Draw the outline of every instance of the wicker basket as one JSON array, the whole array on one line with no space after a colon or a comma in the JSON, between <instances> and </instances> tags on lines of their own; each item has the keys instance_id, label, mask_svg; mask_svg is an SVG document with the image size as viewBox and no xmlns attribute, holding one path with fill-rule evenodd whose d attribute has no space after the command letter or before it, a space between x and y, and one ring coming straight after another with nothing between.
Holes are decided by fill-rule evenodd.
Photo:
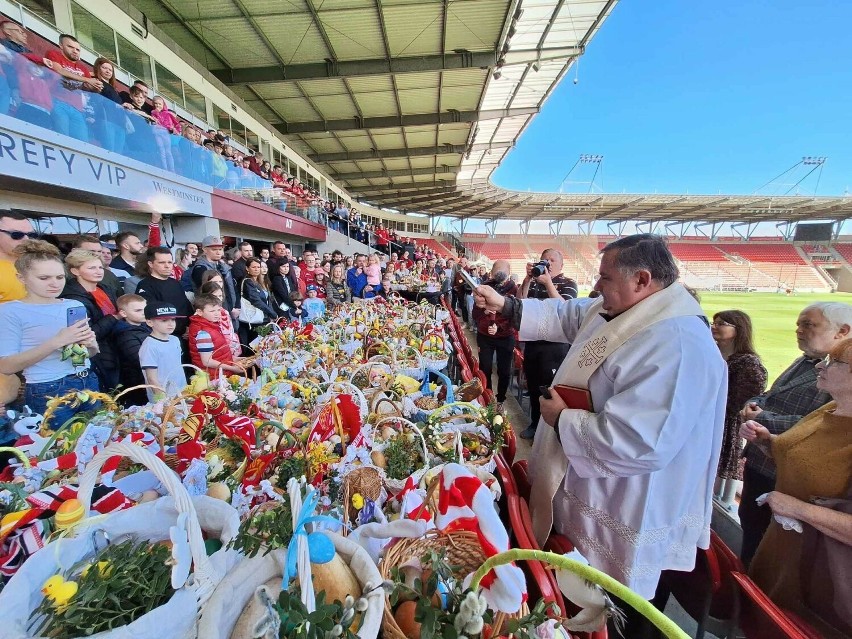
<instances>
[{"instance_id":1,"label":"wicker basket","mask_svg":"<svg viewBox=\"0 0 852 639\"><path fill-rule=\"evenodd\" d=\"M466 531L455 531L444 534L432 529L423 537L415 539L400 539L386 549L384 557L379 566L379 571L383 579L391 580L391 570L413 560L420 560L428 551L441 549L445 551L448 565L459 566L458 577L462 578L477 571L486 560L486 556L475 533ZM385 595L382 629L384 639L408 639L394 619L389 595ZM492 625L492 637L499 636L501 627L507 619L523 616L527 610L525 604L520 611L511 615L500 612L496 613Z\"/></svg>"},{"instance_id":2,"label":"wicker basket","mask_svg":"<svg viewBox=\"0 0 852 639\"><path fill-rule=\"evenodd\" d=\"M370 500L375 502L382 496L383 490L384 473L376 467L364 466L353 470L345 475L342 482L343 502L346 506L344 523L348 525L352 524L356 521L358 510L352 504L352 496L357 493Z\"/></svg>"},{"instance_id":3,"label":"wicker basket","mask_svg":"<svg viewBox=\"0 0 852 639\"><path fill-rule=\"evenodd\" d=\"M374 427L374 432L379 431L381 426L386 423L396 424L397 429L401 432L407 428L413 431L420 441L422 448L421 454L423 462L423 466L412 473L411 476L416 484L420 479L429 469L429 456L426 442L420 429L412 422L403 418L390 416L380 419ZM386 485L391 491L398 492L404 488L408 478L398 479L386 476L385 481ZM373 445L375 450L383 450L384 446Z\"/></svg>"}]
</instances>

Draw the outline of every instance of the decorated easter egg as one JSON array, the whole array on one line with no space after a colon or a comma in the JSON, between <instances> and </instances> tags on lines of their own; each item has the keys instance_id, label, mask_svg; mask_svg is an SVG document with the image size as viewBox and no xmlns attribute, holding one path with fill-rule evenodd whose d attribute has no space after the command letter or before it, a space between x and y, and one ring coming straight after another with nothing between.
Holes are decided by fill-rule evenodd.
<instances>
[{"instance_id":1,"label":"decorated easter egg","mask_svg":"<svg viewBox=\"0 0 852 639\"><path fill-rule=\"evenodd\" d=\"M77 498L72 498L62 503L57 510L55 516L55 523L58 529L65 529L75 524L83 519L85 515L85 510L82 503Z\"/></svg>"}]
</instances>

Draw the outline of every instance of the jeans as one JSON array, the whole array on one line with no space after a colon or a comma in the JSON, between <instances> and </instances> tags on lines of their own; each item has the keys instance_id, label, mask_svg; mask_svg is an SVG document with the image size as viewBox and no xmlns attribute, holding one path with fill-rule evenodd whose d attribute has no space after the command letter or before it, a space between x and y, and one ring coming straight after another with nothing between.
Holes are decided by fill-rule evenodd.
<instances>
[{"instance_id":1,"label":"jeans","mask_svg":"<svg viewBox=\"0 0 852 639\"><path fill-rule=\"evenodd\" d=\"M58 397L73 391L98 391L99 387L97 377L91 369L88 376L83 378L72 375L48 382L28 383L25 389L25 403L34 412L43 415L49 400L54 397ZM52 429L57 429L73 417L77 413L90 410L97 406L97 402L88 402L75 408L64 406L55 411L48 426Z\"/></svg>"},{"instance_id":2,"label":"jeans","mask_svg":"<svg viewBox=\"0 0 852 639\"><path fill-rule=\"evenodd\" d=\"M53 123L56 132L73 137L81 141L89 142L88 130L83 113L64 101L60 100L54 100L53 107Z\"/></svg>"},{"instance_id":3,"label":"jeans","mask_svg":"<svg viewBox=\"0 0 852 639\"><path fill-rule=\"evenodd\" d=\"M477 342L479 349L479 367L485 375L488 389L492 389L492 366L495 352L497 357L497 366L498 382L496 396L496 400L501 403L505 401L510 380L514 353L515 340L513 336L497 337L477 332Z\"/></svg>"}]
</instances>

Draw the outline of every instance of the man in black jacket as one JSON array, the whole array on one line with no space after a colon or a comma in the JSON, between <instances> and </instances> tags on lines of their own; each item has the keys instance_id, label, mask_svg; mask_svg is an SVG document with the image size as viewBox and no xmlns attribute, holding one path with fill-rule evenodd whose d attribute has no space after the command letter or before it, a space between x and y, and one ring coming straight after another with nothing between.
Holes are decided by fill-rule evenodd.
<instances>
[{"instance_id":1,"label":"man in black jacket","mask_svg":"<svg viewBox=\"0 0 852 639\"><path fill-rule=\"evenodd\" d=\"M236 290L239 290L241 281L246 275L246 261L255 256L252 244L247 241L241 241L238 246L240 257L235 261L231 267L231 273Z\"/></svg>"},{"instance_id":2,"label":"man in black jacket","mask_svg":"<svg viewBox=\"0 0 852 639\"><path fill-rule=\"evenodd\" d=\"M141 279L136 289L136 293L145 299L149 303L165 303L176 308L178 315L174 335L183 338L188 325L188 318L195 312L179 282L172 278L174 262L170 250L165 247L151 247L147 249L146 254L150 275Z\"/></svg>"},{"instance_id":3,"label":"man in black jacket","mask_svg":"<svg viewBox=\"0 0 852 639\"><path fill-rule=\"evenodd\" d=\"M239 297L230 268L223 260L224 245L220 237L214 236L206 236L202 243L203 255L199 256L191 271L191 278L194 288L197 292L201 287L203 274L205 270L217 270L223 278L225 297L223 307L230 312L233 320L239 318ZM272 270L270 265L270 273L277 272Z\"/></svg>"}]
</instances>

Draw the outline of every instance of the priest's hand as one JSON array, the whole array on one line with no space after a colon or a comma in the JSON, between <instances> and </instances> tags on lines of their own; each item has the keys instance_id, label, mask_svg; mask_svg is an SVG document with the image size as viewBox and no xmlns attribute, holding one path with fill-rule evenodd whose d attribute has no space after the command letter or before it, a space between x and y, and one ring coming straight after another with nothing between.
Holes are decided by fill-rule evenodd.
<instances>
[{"instance_id":1,"label":"priest's hand","mask_svg":"<svg viewBox=\"0 0 852 639\"><path fill-rule=\"evenodd\" d=\"M502 311L506 299L494 289L487 285L479 285L473 292L475 304L478 308L483 308L487 311L496 313Z\"/></svg>"},{"instance_id":2,"label":"priest's hand","mask_svg":"<svg viewBox=\"0 0 852 639\"><path fill-rule=\"evenodd\" d=\"M547 425L553 428L557 427L560 413L568 407L559 394L551 389L551 399L546 399L543 394L540 398L540 408L541 416Z\"/></svg>"}]
</instances>

